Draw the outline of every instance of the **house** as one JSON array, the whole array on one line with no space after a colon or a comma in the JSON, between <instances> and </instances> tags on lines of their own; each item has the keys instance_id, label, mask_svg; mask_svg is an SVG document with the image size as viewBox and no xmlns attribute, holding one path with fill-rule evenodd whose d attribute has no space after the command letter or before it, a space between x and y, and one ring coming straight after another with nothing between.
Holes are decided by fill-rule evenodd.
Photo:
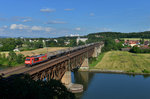
<instances>
[{"instance_id":1,"label":"house","mask_svg":"<svg viewBox=\"0 0 150 99\"><path fill-rule=\"evenodd\" d=\"M70 44L70 41L66 41L64 42L65 44L66 45Z\"/></svg>"},{"instance_id":2,"label":"house","mask_svg":"<svg viewBox=\"0 0 150 99\"><path fill-rule=\"evenodd\" d=\"M132 47L138 44L135 42L131 42L128 44Z\"/></svg>"},{"instance_id":3,"label":"house","mask_svg":"<svg viewBox=\"0 0 150 99\"><path fill-rule=\"evenodd\" d=\"M76 41L78 45L79 41L85 42L89 39L87 38L82 38L78 37L76 40Z\"/></svg>"},{"instance_id":4,"label":"house","mask_svg":"<svg viewBox=\"0 0 150 99\"><path fill-rule=\"evenodd\" d=\"M117 43L121 42L117 39L115 39L115 42Z\"/></svg>"},{"instance_id":5,"label":"house","mask_svg":"<svg viewBox=\"0 0 150 99\"><path fill-rule=\"evenodd\" d=\"M70 37L77 37L81 35L78 34L70 34Z\"/></svg>"},{"instance_id":6,"label":"house","mask_svg":"<svg viewBox=\"0 0 150 99\"><path fill-rule=\"evenodd\" d=\"M104 36L99 35L95 35L95 37L102 38L104 38Z\"/></svg>"},{"instance_id":7,"label":"house","mask_svg":"<svg viewBox=\"0 0 150 99\"><path fill-rule=\"evenodd\" d=\"M124 45L128 45L132 47L136 45L139 46L137 45L141 45L140 44L139 40L125 40Z\"/></svg>"},{"instance_id":8,"label":"house","mask_svg":"<svg viewBox=\"0 0 150 99\"><path fill-rule=\"evenodd\" d=\"M32 42L31 38L29 41L30 42Z\"/></svg>"},{"instance_id":9,"label":"house","mask_svg":"<svg viewBox=\"0 0 150 99\"><path fill-rule=\"evenodd\" d=\"M56 42L58 42L58 40L56 39L53 40Z\"/></svg>"},{"instance_id":10,"label":"house","mask_svg":"<svg viewBox=\"0 0 150 99\"><path fill-rule=\"evenodd\" d=\"M12 51L16 52L20 52L21 51L17 48L16 48Z\"/></svg>"},{"instance_id":11,"label":"house","mask_svg":"<svg viewBox=\"0 0 150 99\"><path fill-rule=\"evenodd\" d=\"M144 45L149 45L149 41L144 41Z\"/></svg>"}]
</instances>

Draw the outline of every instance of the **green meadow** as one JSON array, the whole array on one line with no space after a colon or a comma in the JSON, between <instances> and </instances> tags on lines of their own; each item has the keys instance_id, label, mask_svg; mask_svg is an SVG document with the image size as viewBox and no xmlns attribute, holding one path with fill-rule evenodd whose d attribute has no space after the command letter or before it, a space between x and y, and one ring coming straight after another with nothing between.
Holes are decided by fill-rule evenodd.
<instances>
[{"instance_id":1,"label":"green meadow","mask_svg":"<svg viewBox=\"0 0 150 99\"><path fill-rule=\"evenodd\" d=\"M150 73L150 54L138 54L122 51L110 51L106 53L105 54L99 63L94 67L95 69L106 70L120 70L125 72L140 73Z\"/></svg>"}]
</instances>

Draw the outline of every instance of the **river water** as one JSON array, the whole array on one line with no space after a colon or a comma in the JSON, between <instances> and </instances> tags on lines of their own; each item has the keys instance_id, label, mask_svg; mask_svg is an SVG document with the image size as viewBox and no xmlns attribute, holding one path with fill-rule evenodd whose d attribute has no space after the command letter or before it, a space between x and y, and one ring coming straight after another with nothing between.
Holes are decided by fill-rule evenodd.
<instances>
[{"instance_id":1,"label":"river water","mask_svg":"<svg viewBox=\"0 0 150 99\"><path fill-rule=\"evenodd\" d=\"M96 73L86 72L75 72L73 73L72 74L72 82L75 83L82 84L84 87L84 92L76 94L77 99L150 99L150 76L136 75L117 74Z\"/></svg>"}]
</instances>

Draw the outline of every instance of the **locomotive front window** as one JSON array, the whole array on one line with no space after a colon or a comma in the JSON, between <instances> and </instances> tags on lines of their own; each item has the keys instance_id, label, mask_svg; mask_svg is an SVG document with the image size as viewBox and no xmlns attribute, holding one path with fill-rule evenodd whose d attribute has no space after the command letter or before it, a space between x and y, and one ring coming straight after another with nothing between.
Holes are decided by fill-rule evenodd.
<instances>
[{"instance_id":1,"label":"locomotive front window","mask_svg":"<svg viewBox=\"0 0 150 99\"><path fill-rule=\"evenodd\" d=\"M40 58L35 58L34 61L38 61L39 59Z\"/></svg>"},{"instance_id":2,"label":"locomotive front window","mask_svg":"<svg viewBox=\"0 0 150 99\"><path fill-rule=\"evenodd\" d=\"M26 59L26 61L30 61L30 59Z\"/></svg>"}]
</instances>

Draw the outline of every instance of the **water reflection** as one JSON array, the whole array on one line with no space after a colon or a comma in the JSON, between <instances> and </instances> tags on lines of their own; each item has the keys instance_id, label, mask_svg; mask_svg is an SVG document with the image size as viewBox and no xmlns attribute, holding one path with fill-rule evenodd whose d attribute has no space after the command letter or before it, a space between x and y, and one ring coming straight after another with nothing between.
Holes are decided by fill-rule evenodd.
<instances>
[{"instance_id":1,"label":"water reflection","mask_svg":"<svg viewBox=\"0 0 150 99\"><path fill-rule=\"evenodd\" d=\"M140 75L131 74L125 74L123 75L128 75L130 77L135 77ZM140 76L143 76L143 78L149 78L150 76L149 74L145 75L147 74L143 75Z\"/></svg>"},{"instance_id":2,"label":"water reflection","mask_svg":"<svg viewBox=\"0 0 150 99\"><path fill-rule=\"evenodd\" d=\"M90 74L89 72L74 72L74 83L78 83L84 85L84 90L85 90L88 88L89 82L90 84L92 77L93 79L94 73Z\"/></svg>"},{"instance_id":3,"label":"water reflection","mask_svg":"<svg viewBox=\"0 0 150 99\"><path fill-rule=\"evenodd\" d=\"M84 91L86 91L87 90L89 85L92 80L92 79L95 74L94 73L90 74L89 72L78 72L76 71L72 73L72 81L73 83L82 84L84 87ZM76 98L79 99L81 98L84 92L76 94Z\"/></svg>"},{"instance_id":4,"label":"water reflection","mask_svg":"<svg viewBox=\"0 0 150 99\"><path fill-rule=\"evenodd\" d=\"M109 74L99 73L81 72L75 72L71 74L73 74L73 78L72 79L74 83L78 83L83 85L84 87L84 92L82 93L76 94L77 98L78 99L94 99L92 98L99 99L150 99L150 84L149 86L150 79L150 75L138 75L120 74Z\"/></svg>"}]
</instances>

